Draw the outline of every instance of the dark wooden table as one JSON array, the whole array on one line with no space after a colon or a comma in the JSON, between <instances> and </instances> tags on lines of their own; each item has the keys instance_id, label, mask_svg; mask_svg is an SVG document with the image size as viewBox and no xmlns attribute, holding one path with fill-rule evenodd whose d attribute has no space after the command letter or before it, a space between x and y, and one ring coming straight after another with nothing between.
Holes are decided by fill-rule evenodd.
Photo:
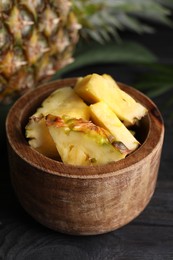
<instances>
[{"instance_id":1,"label":"dark wooden table","mask_svg":"<svg viewBox=\"0 0 173 260\"><path fill-rule=\"evenodd\" d=\"M51 259L60 260L120 260L173 260L173 154L172 150L173 142L173 123L168 116L168 111L162 108L163 101L168 97L164 96L159 99L154 100L163 114L166 130L165 138L160 168L156 190L149 204L139 217L127 225L115 231L106 234L95 236L87 236L83 237L71 236L55 232L44 227L32 219L22 208L19 204L16 198L12 188L9 175L5 136L3 127L4 115L1 114L1 121L0 166L0 247L0 260L36 260L47 260ZM66 76L76 76L93 72L102 73L109 73L125 83L133 84L133 80L136 69L135 67L113 64L108 64L107 66L97 65L89 67L83 68ZM172 50L173 42L172 36L164 31L162 31L162 35L156 35L155 38L143 38L145 44L152 48L159 54L162 60L173 62L173 54ZM170 42L167 49L161 48L165 45L165 41ZM155 45L158 38L161 39L159 47ZM162 38L164 34L168 38Z\"/></svg>"}]
</instances>

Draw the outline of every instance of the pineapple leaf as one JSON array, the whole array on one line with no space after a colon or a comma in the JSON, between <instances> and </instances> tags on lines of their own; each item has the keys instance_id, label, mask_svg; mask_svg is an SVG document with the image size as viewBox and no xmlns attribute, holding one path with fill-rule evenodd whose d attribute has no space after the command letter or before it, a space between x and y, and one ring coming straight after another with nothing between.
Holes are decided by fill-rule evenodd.
<instances>
[{"instance_id":1,"label":"pineapple leaf","mask_svg":"<svg viewBox=\"0 0 173 260\"><path fill-rule=\"evenodd\" d=\"M82 26L80 33L82 38L87 39L93 39L101 43L110 40L113 36L119 41L118 32L126 29L134 31L138 33L143 33L145 32L150 33L154 32L153 26L151 26L150 22L157 22L171 26L173 25L169 16L171 13L171 9L173 9L173 5L172 0L149 0L145 1L141 0L124 0L120 1L110 0L83 0L85 1L78 0L74 0L73 3L73 10L76 14L78 18L79 22Z\"/></svg>"},{"instance_id":2,"label":"pineapple leaf","mask_svg":"<svg viewBox=\"0 0 173 260\"><path fill-rule=\"evenodd\" d=\"M128 41L126 42L122 42L119 44L114 43L116 42L110 42L105 45L101 45L95 42L88 44L79 45L74 56L75 57L75 61L71 64L60 70L53 76L53 80L63 76L63 74L82 67L83 66L84 66L101 63L105 64L108 63L124 63L128 64L137 63L147 64L156 62L158 60L157 59L153 53L152 53L146 48L138 43Z\"/></svg>"},{"instance_id":3,"label":"pineapple leaf","mask_svg":"<svg viewBox=\"0 0 173 260\"><path fill-rule=\"evenodd\" d=\"M138 33L144 33L144 32L148 33L152 33L154 32L154 28L153 28L149 26L144 24L138 20L133 17L126 15L128 14L122 13L119 16L118 14L119 20L124 28L129 29Z\"/></svg>"}]
</instances>

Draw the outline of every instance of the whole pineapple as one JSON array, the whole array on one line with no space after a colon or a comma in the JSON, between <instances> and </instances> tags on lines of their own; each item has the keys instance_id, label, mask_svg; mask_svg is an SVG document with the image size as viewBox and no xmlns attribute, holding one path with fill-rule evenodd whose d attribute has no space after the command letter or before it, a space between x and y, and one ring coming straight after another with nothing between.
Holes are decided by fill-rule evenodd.
<instances>
[{"instance_id":1,"label":"whole pineapple","mask_svg":"<svg viewBox=\"0 0 173 260\"><path fill-rule=\"evenodd\" d=\"M74 47L78 40L78 31L80 26L71 10L71 2L68 0L50 0L46 1L38 0L1 0L0 3L0 101L9 102L12 97L22 93L29 89L34 87L35 85L54 74L59 69L72 62L72 55Z\"/></svg>"}]
</instances>

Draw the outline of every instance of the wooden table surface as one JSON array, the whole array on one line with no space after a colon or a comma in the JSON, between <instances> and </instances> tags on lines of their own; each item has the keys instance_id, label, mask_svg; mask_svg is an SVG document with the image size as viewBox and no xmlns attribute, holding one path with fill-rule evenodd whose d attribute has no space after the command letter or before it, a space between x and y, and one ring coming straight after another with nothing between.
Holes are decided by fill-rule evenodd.
<instances>
[{"instance_id":1,"label":"wooden table surface","mask_svg":"<svg viewBox=\"0 0 173 260\"><path fill-rule=\"evenodd\" d=\"M36 260L62 259L77 260L145 260L173 260L173 154L172 150L173 140L173 121L168 117L166 109L162 109L163 100L168 97L165 96L154 100L163 114L166 129L165 138L161 162L156 190L149 204L139 217L127 225L115 231L103 235L78 237L58 233L48 229L39 224L26 213L19 204L16 198L11 185L9 173L5 138L3 139L1 134L0 159L1 164L0 177L0 260ZM133 73L135 73L135 69L128 66L109 64L106 67L101 65L84 68L66 76L86 74L91 72L104 73L109 73L125 83L133 84ZM171 54L173 59L173 55L172 48L164 50L161 47L165 42L163 38L160 44L160 49L157 45L156 51L161 54L161 58L170 62ZM154 40L152 45L150 41L145 38L146 43L153 48ZM170 45L170 34L167 34ZM3 115L1 115L1 120L4 120Z\"/></svg>"}]
</instances>

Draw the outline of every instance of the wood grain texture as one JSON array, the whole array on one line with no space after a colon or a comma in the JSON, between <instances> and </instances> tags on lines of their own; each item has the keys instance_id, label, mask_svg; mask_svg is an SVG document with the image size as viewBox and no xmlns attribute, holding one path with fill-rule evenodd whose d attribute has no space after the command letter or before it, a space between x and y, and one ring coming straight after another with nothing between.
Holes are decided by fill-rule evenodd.
<instances>
[{"instance_id":1,"label":"wood grain texture","mask_svg":"<svg viewBox=\"0 0 173 260\"><path fill-rule=\"evenodd\" d=\"M125 159L118 162L100 166L79 167L67 165L47 158L35 151L31 149L25 139L23 130L28 118L40 104L45 97L57 88L75 84L76 79L68 79L55 82L39 88L31 92L19 99L10 111L8 116L6 125L9 148L9 156L12 184L20 202L24 209L39 222L52 229L66 233L80 235L99 234L114 230L128 223L140 214L149 202L155 189L161 154L164 134L164 128L161 116L157 108L153 102L141 93L121 83L119 84L121 88L133 96L137 100L147 107L149 113L142 123L141 128L145 130L145 139L141 147L136 151Z\"/></svg>"},{"instance_id":2,"label":"wood grain texture","mask_svg":"<svg viewBox=\"0 0 173 260\"><path fill-rule=\"evenodd\" d=\"M6 185L6 188L1 186L1 196L3 191L6 198L3 204L2 195L0 198L1 207L0 216L0 259L5 260L22 260L26 259L39 260L55 259L70 260L131 260L154 260L172 260L173 254L173 205L172 201L173 195L173 183L169 182L159 182L156 188L156 191L149 205L142 214L128 225L112 232L100 235L79 237L66 235L52 231L38 224L24 212L18 203L10 187ZM7 197L7 190L9 195Z\"/></svg>"}]
</instances>

